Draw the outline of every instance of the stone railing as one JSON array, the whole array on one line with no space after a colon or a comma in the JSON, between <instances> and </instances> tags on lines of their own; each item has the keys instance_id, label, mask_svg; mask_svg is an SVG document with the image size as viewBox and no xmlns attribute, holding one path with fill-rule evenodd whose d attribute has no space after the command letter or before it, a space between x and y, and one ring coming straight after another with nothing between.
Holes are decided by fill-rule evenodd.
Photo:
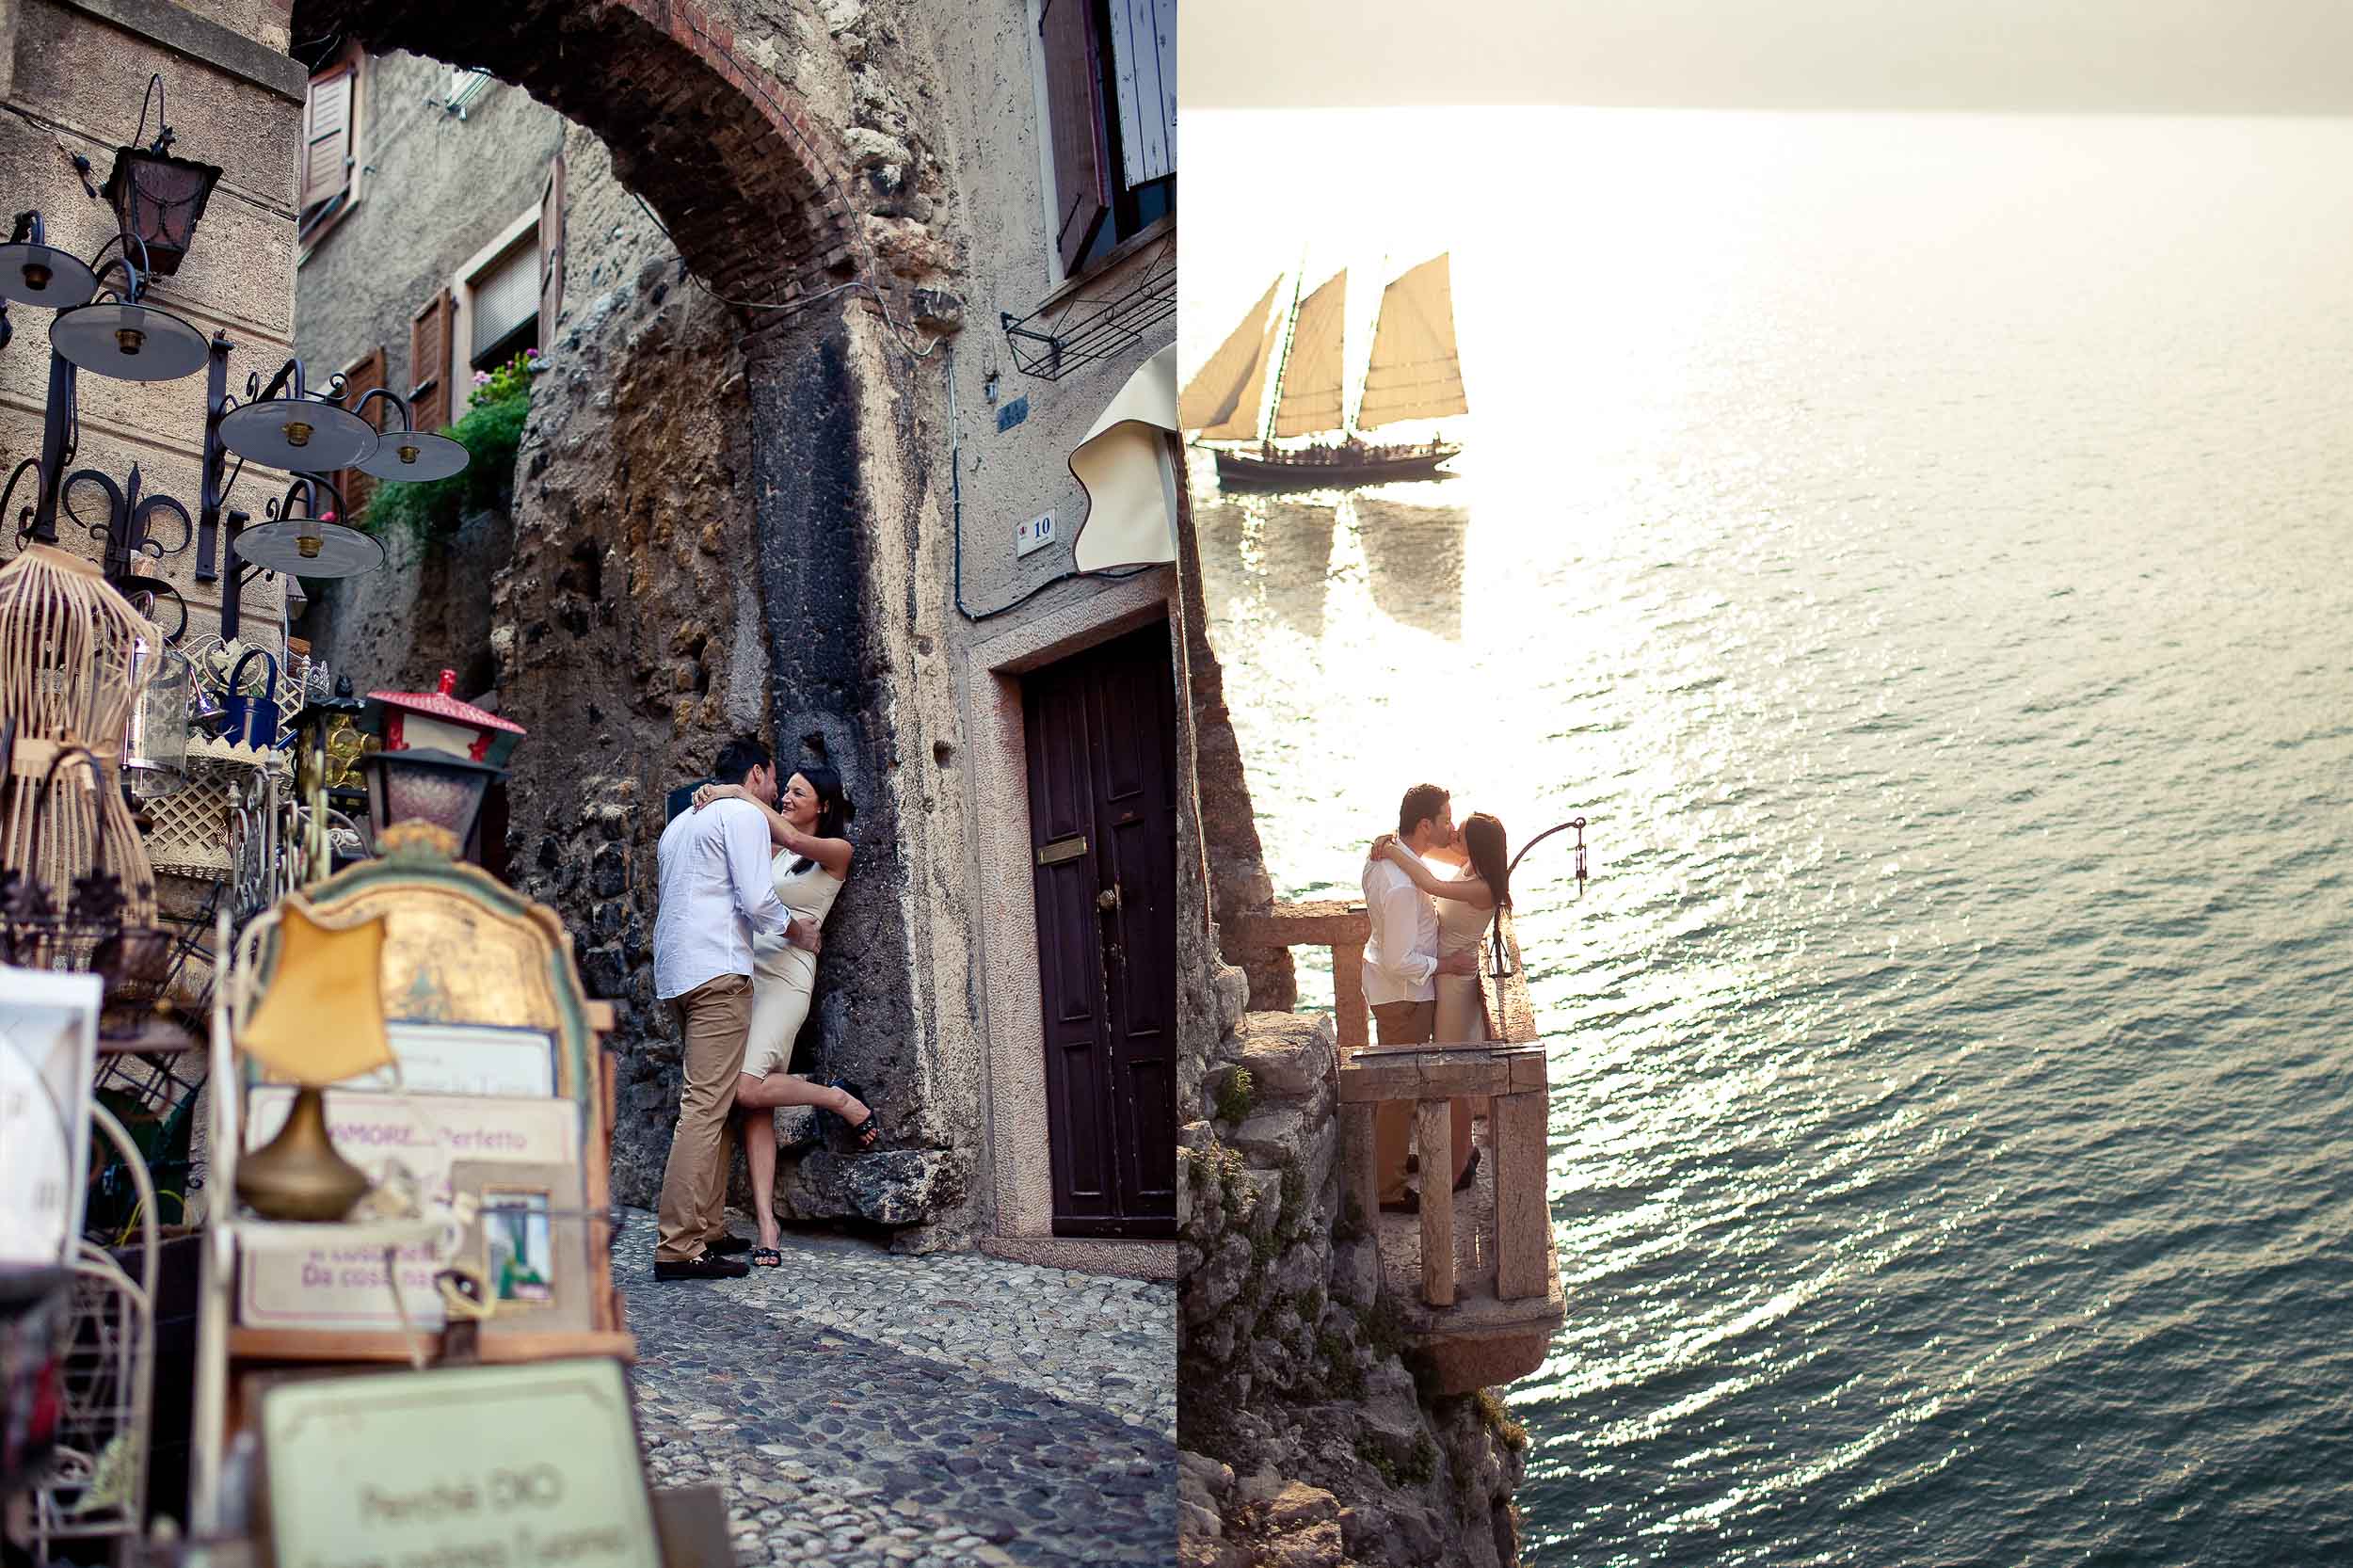
<instances>
[{"instance_id":1,"label":"stone railing","mask_svg":"<svg viewBox=\"0 0 2353 1568\"><path fill-rule=\"evenodd\" d=\"M1482 952L1481 976L1489 1040L1387 1048L1373 1044L1359 970L1370 926L1363 905L1331 902L1284 904L1233 921L1232 933L1241 945L1325 946L1333 954L1343 1192L1365 1225L1378 1240L1385 1272L1407 1312L1412 1338L1439 1373L1439 1386L1456 1391L1509 1381L1535 1369L1565 1312L1547 1203L1548 1092L1545 1063L1507 915L1503 940L1511 972L1498 981ZM1375 1108L1385 1100L1413 1102L1424 1174L1453 1169L1449 1100L1486 1101L1492 1159L1465 1192L1419 1205L1417 1219L1380 1213L1374 1155Z\"/></svg>"}]
</instances>

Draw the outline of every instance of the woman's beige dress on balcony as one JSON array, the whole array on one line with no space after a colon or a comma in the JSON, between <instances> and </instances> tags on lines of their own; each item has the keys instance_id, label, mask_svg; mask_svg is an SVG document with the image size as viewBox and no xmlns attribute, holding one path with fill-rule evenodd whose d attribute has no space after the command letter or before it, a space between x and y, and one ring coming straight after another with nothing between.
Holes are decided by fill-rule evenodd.
<instances>
[{"instance_id":1,"label":"woman's beige dress on balcony","mask_svg":"<svg viewBox=\"0 0 2353 1568\"><path fill-rule=\"evenodd\" d=\"M1487 1037L1479 975L1440 974L1435 977L1436 997L1433 1042L1440 1045L1484 1041ZM1433 899L1439 916L1439 956L1443 959L1466 951L1476 952L1492 921L1495 910L1452 899Z\"/></svg>"}]
</instances>

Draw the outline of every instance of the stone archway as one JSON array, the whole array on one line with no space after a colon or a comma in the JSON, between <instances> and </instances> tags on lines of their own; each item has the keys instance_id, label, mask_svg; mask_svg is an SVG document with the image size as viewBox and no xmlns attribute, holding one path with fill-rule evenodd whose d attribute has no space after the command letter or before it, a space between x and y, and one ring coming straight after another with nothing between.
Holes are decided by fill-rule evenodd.
<instances>
[{"instance_id":1,"label":"stone archway","mask_svg":"<svg viewBox=\"0 0 2353 1568\"><path fill-rule=\"evenodd\" d=\"M408 0L296 0L293 36L306 55L352 42L489 71L555 109L609 151L614 178L655 216L693 280L649 272L581 300L569 277L558 342L575 364L568 399L536 404L518 463L515 561L495 588L503 702L535 735L518 756L512 833L518 881L564 913L592 988L621 1004L622 1105L616 1154L616 1195L649 1202L676 1108L674 1027L650 992L654 859L664 789L698 772L752 699L786 760L817 752L840 769L859 805L859 869L830 923L814 1023L819 1065L877 1090L885 1148L854 1160L810 1155L785 1182L798 1213L956 1226L965 1209L974 1116L937 1059L931 979L911 961L928 916L908 896L924 880L897 772L906 696L911 596L896 582L928 497L916 434L928 408L890 344L956 325L945 176L910 108L927 71L851 0L829 0L824 20L754 0L604 0L495 6Z\"/></svg>"}]
</instances>

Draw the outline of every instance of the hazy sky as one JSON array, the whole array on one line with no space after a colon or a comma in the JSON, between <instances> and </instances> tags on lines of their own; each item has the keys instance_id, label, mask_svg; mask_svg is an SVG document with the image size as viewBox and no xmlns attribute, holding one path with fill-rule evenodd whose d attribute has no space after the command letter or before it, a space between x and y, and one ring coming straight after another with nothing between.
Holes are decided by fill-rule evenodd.
<instances>
[{"instance_id":1,"label":"hazy sky","mask_svg":"<svg viewBox=\"0 0 2353 1568\"><path fill-rule=\"evenodd\" d=\"M2353 112L2353 0L1181 0L1179 80L1187 107L1485 103L1791 108L2037 110L2340 114Z\"/></svg>"}]
</instances>

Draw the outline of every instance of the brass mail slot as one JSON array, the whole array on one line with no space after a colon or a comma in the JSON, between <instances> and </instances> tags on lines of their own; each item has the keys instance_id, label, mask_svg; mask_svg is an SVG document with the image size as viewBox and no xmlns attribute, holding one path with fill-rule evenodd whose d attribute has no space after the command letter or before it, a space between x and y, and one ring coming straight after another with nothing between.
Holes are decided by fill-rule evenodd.
<instances>
[{"instance_id":1,"label":"brass mail slot","mask_svg":"<svg viewBox=\"0 0 2353 1568\"><path fill-rule=\"evenodd\" d=\"M1055 841L1036 850L1037 864L1051 865L1081 856L1086 853L1087 845L1085 836L1081 835Z\"/></svg>"}]
</instances>

